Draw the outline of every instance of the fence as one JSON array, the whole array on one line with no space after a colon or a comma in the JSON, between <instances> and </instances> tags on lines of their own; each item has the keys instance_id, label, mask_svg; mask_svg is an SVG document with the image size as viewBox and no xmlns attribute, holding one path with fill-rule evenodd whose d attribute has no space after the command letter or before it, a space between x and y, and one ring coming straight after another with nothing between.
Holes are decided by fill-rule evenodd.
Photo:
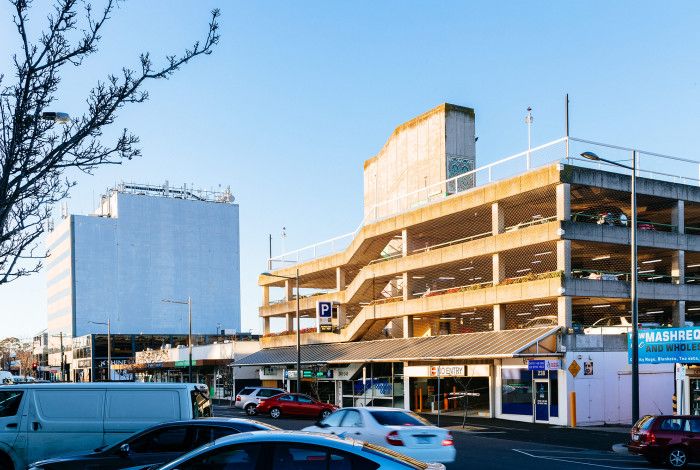
<instances>
[{"instance_id":1,"label":"fence","mask_svg":"<svg viewBox=\"0 0 700 470\"><path fill-rule=\"evenodd\" d=\"M268 269L279 269L339 252L347 248L362 227L416 208L429 205L477 187L515 176L529 170L557 162L612 172L628 174L629 170L599 161L593 161L580 157L581 152L588 151L593 152L602 158L631 165L632 151L636 152L637 164L637 176L676 183L696 186L700 185L700 161L691 159L666 155L648 151L613 145L571 137L564 137L553 141L507 157L477 168L457 176L393 198L365 209L365 218L354 231L317 243L273 257L268 260ZM675 174L669 173L669 168L674 168Z\"/></svg>"}]
</instances>

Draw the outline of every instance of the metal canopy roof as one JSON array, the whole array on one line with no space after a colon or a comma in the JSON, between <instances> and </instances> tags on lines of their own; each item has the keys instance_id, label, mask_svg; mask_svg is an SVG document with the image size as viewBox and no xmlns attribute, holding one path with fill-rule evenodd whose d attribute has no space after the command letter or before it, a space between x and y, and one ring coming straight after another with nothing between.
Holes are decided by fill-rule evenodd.
<instances>
[{"instance_id":1,"label":"metal canopy roof","mask_svg":"<svg viewBox=\"0 0 700 470\"><path fill-rule=\"evenodd\" d=\"M516 356L545 338L558 332L561 328L548 326L543 328L520 329L437 336L352 342L301 345L301 362L305 364L323 363L328 364L451 359L482 359L507 358ZM253 365L284 365L296 363L296 346L264 349L236 361L236 366Z\"/></svg>"}]
</instances>

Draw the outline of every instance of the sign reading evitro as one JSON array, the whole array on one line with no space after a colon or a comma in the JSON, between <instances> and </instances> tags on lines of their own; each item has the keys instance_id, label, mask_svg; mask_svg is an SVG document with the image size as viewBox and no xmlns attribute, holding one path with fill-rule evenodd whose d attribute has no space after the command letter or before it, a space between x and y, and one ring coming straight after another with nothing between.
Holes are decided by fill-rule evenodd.
<instances>
[{"instance_id":1,"label":"sign reading evitro","mask_svg":"<svg viewBox=\"0 0 700 470\"><path fill-rule=\"evenodd\" d=\"M317 320L317 332L332 332L332 302L328 301L318 301L316 306Z\"/></svg>"}]
</instances>

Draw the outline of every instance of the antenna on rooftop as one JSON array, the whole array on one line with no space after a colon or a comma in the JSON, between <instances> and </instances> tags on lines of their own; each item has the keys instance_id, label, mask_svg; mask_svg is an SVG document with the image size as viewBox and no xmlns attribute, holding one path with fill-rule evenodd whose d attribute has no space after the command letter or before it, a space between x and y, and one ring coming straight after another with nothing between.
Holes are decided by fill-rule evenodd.
<instances>
[{"instance_id":1,"label":"antenna on rooftop","mask_svg":"<svg viewBox=\"0 0 700 470\"><path fill-rule=\"evenodd\" d=\"M286 251L286 243L285 243L287 236L286 229L283 225L281 234L282 246L282 252L285 253Z\"/></svg>"},{"instance_id":2,"label":"antenna on rooftop","mask_svg":"<svg viewBox=\"0 0 700 470\"><path fill-rule=\"evenodd\" d=\"M527 152L526 167L528 171L531 167L531 154L530 156L531 148L531 129L532 123L534 119L532 115L532 109L529 105L527 109L527 114L525 118L525 123L527 124L528 134L528 150Z\"/></svg>"}]
</instances>

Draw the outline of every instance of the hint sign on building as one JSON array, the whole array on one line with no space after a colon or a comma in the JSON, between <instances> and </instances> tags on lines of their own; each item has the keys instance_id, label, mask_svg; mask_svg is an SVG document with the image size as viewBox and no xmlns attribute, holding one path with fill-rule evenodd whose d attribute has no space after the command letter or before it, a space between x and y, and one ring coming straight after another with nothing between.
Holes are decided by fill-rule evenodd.
<instances>
[{"instance_id":1,"label":"hint sign on building","mask_svg":"<svg viewBox=\"0 0 700 470\"><path fill-rule=\"evenodd\" d=\"M317 332L332 332L332 302L328 301L318 301L316 306L317 320Z\"/></svg>"}]
</instances>

